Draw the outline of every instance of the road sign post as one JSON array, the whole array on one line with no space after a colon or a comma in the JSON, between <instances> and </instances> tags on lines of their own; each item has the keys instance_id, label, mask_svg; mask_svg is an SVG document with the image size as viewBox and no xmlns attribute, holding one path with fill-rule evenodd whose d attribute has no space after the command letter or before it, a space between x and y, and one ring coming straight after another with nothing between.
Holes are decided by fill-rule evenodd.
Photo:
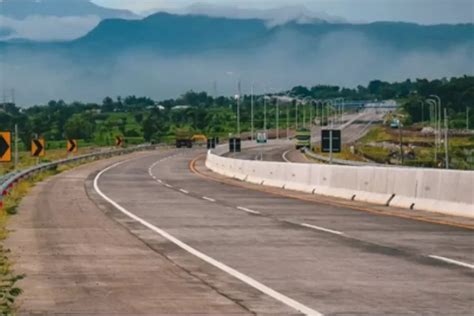
<instances>
[{"instance_id":1,"label":"road sign post","mask_svg":"<svg viewBox=\"0 0 474 316\"><path fill-rule=\"evenodd\" d=\"M77 153L78 151L78 145L76 140L72 139L68 139L67 144L67 153L69 154L73 153Z\"/></svg>"},{"instance_id":2,"label":"road sign post","mask_svg":"<svg viewBox=\"0 0 474 316\"><path fill-rule=\"evenodd\" d=\"M0 162L10 162L12 157L11 152L11 134L10 130L5 132L0 132Z\"/></svg>"},{"instance_id":3,"label":"road sign post","mask_svg":"<svg viewBox=\"0 0 474 316\"><path fill-rule=\"evenodd\" d=\"M122 147L123 145L124 140L123 139L121 136L116 136L115 138L116 142L115 143L116 147Z\"/></svg>"},{"instance_id":4,"label":"road sign post","mask_svg":"<svg viewBox=\"0 0 474 316\"><path fill-rule=\"evenodd\" d=\"M323 153L329 153L330 155L330 162L332 165L333 159L333 153L340 153L342 149L342 145L341 130L333 129L326 129L321 132L322 147L321 149Z\"/></svg>"},{"instance_id":5,"label":"road sign post","mask_svg":"<svg viewBox=\"0 0 474 316\"><path fill-rule=\"evenodd\" d=\"M41 138L39 139L33 139L31 145L31 152L33 157L44 157L45 155L45 140Z\"/></svg>"}]
</instances>

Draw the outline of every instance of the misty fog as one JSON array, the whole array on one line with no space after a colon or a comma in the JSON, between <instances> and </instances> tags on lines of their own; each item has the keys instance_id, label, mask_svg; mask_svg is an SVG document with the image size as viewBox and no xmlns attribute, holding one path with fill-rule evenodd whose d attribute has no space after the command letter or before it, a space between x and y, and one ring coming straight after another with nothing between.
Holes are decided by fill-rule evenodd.
<instances>
[{"instance_id":1,"label":"misty fog","mask_svg":"<svg viewBox=\"0 0 474 316\"><path fill-rule=\"evenodd\" d=\"M217 94L222 95L236 94L237 82L241 78L244 93L249 93L253 81L257 93L263 92L264 88L278 90L288 89L296 85L334 84L349 87L355 87L360 84L366 85L370 80L377 79L392 81L421 78L440 78L474 73L472 47L457 47L446 53L437 53L421 51L399 54L386 47L380 47L358 33L332 33L318 41L293 34L283 34L271 44L255 51L244 54L234 54L230 51L211 52L177 57L163 57L149 51L135 51L110 57L109 63L93 62L80 64L63 54L33 54L27 51L10 51L5 55L0 55L0 89L16 89L17 103L24 106L46 102L52 99L63 99L67 101L100 101L106 96L120 96L133 95L148 96L158 100L178 96L188 90L207 91L214 95L213 82L217 81Z\"/></svg>"}]
</instances>

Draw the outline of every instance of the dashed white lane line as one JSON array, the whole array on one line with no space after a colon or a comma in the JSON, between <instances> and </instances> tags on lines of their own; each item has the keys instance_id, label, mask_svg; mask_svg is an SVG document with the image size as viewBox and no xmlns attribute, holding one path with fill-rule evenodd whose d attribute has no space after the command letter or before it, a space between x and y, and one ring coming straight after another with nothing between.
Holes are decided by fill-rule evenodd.
<instances>
[{"instance_id":1,"label":"dashed white lane line","mask_svg":"<svg viewBox=\"0 0 474 316\"><path fill-rule=\"evenodd\" d=\"M189 194L189 191L182 189L179 190L179 191L185 194Z\"/></svg>"},{"instance_id":2,"label":"dashed white lane line","mask_svg":"<svg viewBox=\"0 0 474 316\"><path fill-rule=\"evenodd\" d=\"M201 198L205 200L206 200L210 202L216 202L216 200L205 196Z\"/></svg>"},{"instance_id":3,"label":"dashed white lane line","mask_svg":"<svg viewBox=\"0 0 474 316\"><path fill-rule=\"evenodd\" d=\"M473 264L469 264L461 261L455 260L448 258L440 256L433 255L429 255L428 257L442 261L456 265L464 267L471 269L474 269L474 265Z\"/></svg>"},{"instance_id":4,"label":"dashed white lane line","mask_svg":"<svg viewBox=\"0 0 474 316\"><path fill-rule=\"evenodd\" d=\"M165 183L164 184L165 186L169 188L173 188L173 186L169 184Z\"/></svg>"},{"instance_id":5,"label":"dashed white lane line","mask_svg":"<svg viewBox=\"0 0 474 316\"><path fill-rule=\"evenodd\" d=\"M157 179L157 182L161 184L163 183L161 179Z\"/></svg>"},{"instance_id":6,"label":"dashed white lane line","mask_svg":"<svg viewBox=\"0 0 474 316\"><path fill-rule=\"evenodd\" d=\"M237 209L238 209L245 212L253 214L261 214L260 212L256 211L243 207L239 207L241 206L237 207Z\"/></svg>"},{"instance_id":7,"label":"dashed white lane line","mask_svg":"<svg viewBox=\"0 0 474 316\"><path fill-rule=\"evenodd\" d=\"M313 229L329 233L339 235L344 235L344 233L342 232L337 231L321 227L304 223L300 224L300 225L304 227Z\"/></svg>"},{"instance_id":8,"label":"dashed white lane line","mask_svg":"<svg viewBox=\"0 0 474 316\"><path fill-rule=\"evenodd\" d=\"M190 246L163 230L153 225L132 213L127 210L107 196L101 191L98 185L98 182L101 176L106 172L126 162L127 161L123 161L110 166L98 173L94 180L94 189L102 198L128 217L140 223L144 226L155 232L184 250L193 255L241 281L267 295L277 300L299 312L309 316L322 316L322 314L315 310L293 299L282 294L246 275L205 254Z\"/></svg>"}]
</instances>

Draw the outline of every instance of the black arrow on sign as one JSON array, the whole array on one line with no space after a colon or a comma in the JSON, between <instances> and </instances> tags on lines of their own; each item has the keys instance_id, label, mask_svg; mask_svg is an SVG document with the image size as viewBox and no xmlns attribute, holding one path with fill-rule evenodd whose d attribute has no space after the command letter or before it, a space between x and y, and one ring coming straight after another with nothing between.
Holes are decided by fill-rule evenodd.
<instances>
[{"instance_id":1,"label":"black arrow on sign","mask_svg":"<svg viewBox=\"0 0 474 316\"><path fill-rule=\"evenodd\" d=\"M70 145L69 150L69 152L74 152L76 147L76 144L74 140L69 139L69 141L68 139Z\"/></svg>"},{"instance_id":2,"label":"black arrow on sign","mask_svg":"<svg viewBox=\"0 0 474 316\"><path fill-rule=\"evenodd\" d=\"M43 149L43 146L39 140L35 139L32 141L34 142L36 146L36 150L33 155L33 156L37 157L38 156L42 153Z\"/></svg>"},{"instance_id":3,"label":"black arrow on sign","mask_svg":"<svg viewBox=\"0 0 474 316\"><path fill-rule=\"evenodd\" d=\"M3 157L5 153L9 150L10 146L9 145L3 137L3 136L0 135L0 157Z\"/></svg>"}]
</instances>

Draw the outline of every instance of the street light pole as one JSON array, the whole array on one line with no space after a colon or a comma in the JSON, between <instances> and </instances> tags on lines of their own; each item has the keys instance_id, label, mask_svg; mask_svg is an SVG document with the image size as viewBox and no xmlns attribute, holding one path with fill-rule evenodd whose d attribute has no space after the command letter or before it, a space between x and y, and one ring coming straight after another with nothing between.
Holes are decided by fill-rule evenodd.
<instances>
[{"instance_id":1,"label":"street light pole","mask_svg":"<svg viewBox=\"0 0 474 316\"><path fill-rule=\"evenodd\" d=\"M448 109L444 108L444 116L445 138L445 163L446 169L449 169L449 155L448 136L448 121L447 110Z\"/></svg>"},{"instance_id":2,"label":"street light pole","mask_svg":"<svg viewBox=\"0 0 474 316\"><path fill-rule=\"evenodd\" d=\"M298 130L298 103L296 103L295 106L295 130Z\"/></svg>"},{"instance_id":3,"label":"street light pole","mask_svg":"<svg viewBox=\"0 0 474 316\"><path fill-rule=\"evenodd\" d=\"M430 95L430 97L436 99L438 108L437 111L437 126L438 132L437 137L438 137L437 142L438 148L441 142L441 119L442 115L441 110L441 99L439 96L435 95Z\"/></svg>"},{"instance_id":4,"label":"street light pole","mask_svg":"<svg viewBox=\"0 0 474 316\"><path fill-rule=\"evenodd\" d=\"M437 129L436 125L437 119L437 105L435 100L431 99L427 99L427 101L433 108L433 114L434 132L434 138L435 156L434 155L435 162L435 166L436 166L438 158L438 154L437 135Z\"/></svg>"},{"instance_id":5,"label":"street light pole","mask_svg":"<svg viewBox=\"0 0 474 316\"><path fill-rule=\"evenodd\" d=\"M288 140L289 138L289 129L290 131L289 123L290 119L289 121L290 112L289 114L289 109L290 107L288 103L286 106L286 121L287 119L286 126L287 124L286 132L286 136Z\"/></svg>"},{"instance_id":6,"label":"street light pole","mask_svg":"<svg viewBox=\"0 0 474 316\"><path fill-rule=\"evenodd\" d=\"M469 107L466 107L466 130L469 130Z\"/></svg>"},{"instance_id":7,"label":"street light pole","mask_svg":"<svg viewBox=\"0 0 474 316\"><path fill-rule=\"evenodd\" d=\"M254 138L254 85L252 82L251 91L251 139L253 142Z\"/></svg>"},{"instance_id":8,"label":"street light pole","mask_svg":"<svg viewBox=\"0 0 474 316\"><path fill-rule=\"evenodd\" d=\"M277 97L276 102L276 139L279 140L279 100Z\"/></svg>"}]
</instances>

